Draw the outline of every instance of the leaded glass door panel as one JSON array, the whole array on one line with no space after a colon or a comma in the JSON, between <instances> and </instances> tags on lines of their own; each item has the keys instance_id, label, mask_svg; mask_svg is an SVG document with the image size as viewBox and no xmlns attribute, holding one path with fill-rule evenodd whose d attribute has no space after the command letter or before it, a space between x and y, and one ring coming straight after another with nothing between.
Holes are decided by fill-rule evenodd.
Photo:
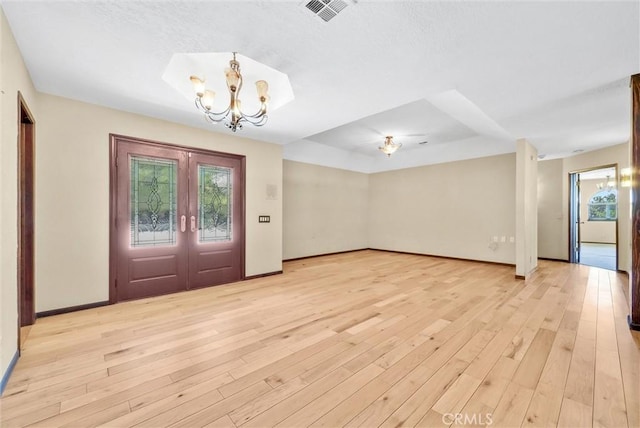
<instances>
[{"instance_id":1,"label":"leaded glass door panel","mask_svg":"<svg viewBox=\"0 0 640 428\"><path fill-rule=\"evenodd\" d=\"M189 157L190 184L189 195L191 236L189 242L189 274L191 287L195 288L237 281L243 277L243 234L242 219L244 211L242 193L243 186L242 163L240 159L193 153Z\"/></svg>"},{"instance_id":2,"label":"leaded glass door panel","mask_svg":"<svg viewBox=\"0 0 640 428\"><path fill-rule=\"evenodd\" d=\"M165 294L188 289L187 257L188 245L185 224L187 213L188 179L183 172L187 169L187 154L180 150L129 143L119 143L117 153L118 170L116 227L118 240L117 293L119 301Z\"/></svg>"},{"instance_id":3,"label":"leaded glass door panel","mask_svg":"<svg viewBox=\"0 0 640 428\"><path fill-rule=\"evenodd\" d=\"M142 298L237 281L244 278L244 158L240 156L221 154L141 141L127 137L114 136L112 142L113 165L112 174L112 200L110 302Z\"/></svg>"}]
</instances>

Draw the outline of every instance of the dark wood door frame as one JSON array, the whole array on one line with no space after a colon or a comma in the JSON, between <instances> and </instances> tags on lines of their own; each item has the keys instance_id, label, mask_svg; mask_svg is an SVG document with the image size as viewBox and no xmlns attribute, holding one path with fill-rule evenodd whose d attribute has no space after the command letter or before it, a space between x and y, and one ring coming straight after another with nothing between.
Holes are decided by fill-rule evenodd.
<instances>
[{"instance_id":1,"label":"dark wood door frame","mask_svg":"<svg viewBox=\"0 0 640 428\"><path fill-rule=\"evenodd\" d=\"M219 152L179 145L143 139L115 134L110 134L110 175L109 190L110 194L109 207L109 237L110 247L109 256L110 260L109 267L109 303L113 304L118 302L118 296L116 284L117 273L118 239L116 225L117 211L117 199L116 195L117 181L117 148L119 142L126 142L130 143L143 144L154 147L174 148L200 154L237 159L241 161L241 185L244 189L246 181L246 157L242 155ZM241 268L241 277L245 280L246 218L246 192L243 191L242 200L241 220L244 228L242 232L241 245L242 247L240 264Z\"/></svg>"},{"instance_id":2,"label":"dark wood door frame","mask_svg":"<svg viewBox=\"0 0 640 428\"><path fill-rule=\"evenodd\" d=\"M631 121L632 125L631 134L631 159L632 181L631 195L632 205L632 265L629 288L630 300L630 314L628 318L630 328L636 330L640 330L640 74L632 75L630 80L632 105L631 114Z\"/></svg>"},{"instance_id":3,"label":"dark wood door frame","mask_svg":"<svg viewBox=\"0 0 640 428\"><path fill-rule=\"evenodd\" d=\"M35 144L35 121L21 93L18 91L18 202L17 206L18 250L18 303L19 327L31 325L35 322L34 269L34 198Z\"/></svg>"}]
</instances>

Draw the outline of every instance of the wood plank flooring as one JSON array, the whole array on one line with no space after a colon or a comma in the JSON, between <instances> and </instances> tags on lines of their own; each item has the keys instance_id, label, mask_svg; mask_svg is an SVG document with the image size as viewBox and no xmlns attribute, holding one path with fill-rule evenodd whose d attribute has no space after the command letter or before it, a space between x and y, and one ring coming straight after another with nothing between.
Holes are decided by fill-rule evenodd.
<instances>
[{"instance_id":1,"label":"wood plank flooring","mask_svg":"<svg viewBox=\"0 0 640 428\"><path fill-rule=\"evenodd\" d=\"M281 275L40 319L31 329L22 354L0 403L2 427L131 427L271 427L318 427L483 426L640 427L640 336L627 328L627 276L588 266L542 261L537 272L528 281L515 280L513 267L369 250L287 262Z\"/></svg>"}]
</instances>

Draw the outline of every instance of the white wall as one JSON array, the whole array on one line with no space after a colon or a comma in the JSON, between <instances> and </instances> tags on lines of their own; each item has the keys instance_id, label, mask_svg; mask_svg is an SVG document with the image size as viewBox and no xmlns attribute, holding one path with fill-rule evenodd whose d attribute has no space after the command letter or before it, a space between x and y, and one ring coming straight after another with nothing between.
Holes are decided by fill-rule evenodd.
<instances>
[{"instance_id":1,"label":"white wall","mask_svg":"<svg viewBox=\"0 0 640 428\"><path fill-rule=\"evenodd\" d=\"M228 132L216 133L40 93L40 107L38 121L36 160L36 311L42 311L108 300L109 236L109 133L119 134L187 146L246 155L246 257L245 270L247 276L279 271L282 267L282 149L280 145L259 142L230 135ZM277 198L271 201L267 196L267 185L277 185ZM258 224L258 215L271 215L271 224Z\"/></svg>"},{"instance_id":2,"label":"white wall","mask_svg":"<svg viewBox=\"0 0 640 428\"><path fill-rule=\"evenodd\" d=\"M519 139L516 144L517 149L516 156L516 204L515 208L516 238L516 275L526 278L537 266L538 259L537 204L538 199L537 190L538 179L537 174L537 149L524 139Z\"/></svg>"},{"instance_id":3,"label":"white wall","mask_svg":"<svg viewBox=\"0 0 640 428\"><path fill-rule=\"evenodd\" d=\"M581 221L580 230L580 238L581 242L601 243L616 243L616 221L589 221L588 216L588 204L591 197L599 191L597 184L602 183L605 179L590 179L588 180L580 179L580 217Z\"/></svg>"},{"instance_id":4,"label":"white wall","mask_svg":"<svg viewBox=\"0 0 640 428\"><path fill-rule=\"evenodd\" d=\"M284 209L283 218L283 256L285 260L294 258L367 248L368 244L368 203L369 175L362 173L285 160L283 168Z\"/></svg>"},{"instance_id":5,"label":"white wall","mask_svg":"<svg viewBox=\"0 0 640 428\"><path fill-rule=\"evenodd\" d=\"M1 91L0 114L0 187L2 196L0 204L0 370L0 378L4 375L17 349L18 316L17 311L17 200L17 165L18 161L17 142L18 103L17 98L18 91L21 92L36 120L36 134L40 127L38 122L39 116L36 94L29 75L3 12L0 7L0 87Z\"/></svg>"},{"instance_id":6,"label":"white wall","mask_svg":"<svg viewBox=\"0 0 640 428\"><path fill-rule=\"evenodd\" d=\"M559 260L567 260L567 249L562 247L562 241L560 237L563 232L563 225L564 221L563 212L564 206L567 202L562 199L562 183L564 179L563 170L563 159L556 159L538 162L538 253L539 257Z\"/></svg>"},{"instance_id":7,"label":"white wall","mask_svg":"<svg viewBox=\"0 0 640 428\"><path fill-rule=\"evenodd\" d=\"M515 245L509 242L509 237L515 236L515 154L502 155L373 174L369 182L369 247L377 249L409 252L515 264ZM489 245L492 236L505 237L506 243L499 242L493 251Z\"/></svg>"}]
</instances>

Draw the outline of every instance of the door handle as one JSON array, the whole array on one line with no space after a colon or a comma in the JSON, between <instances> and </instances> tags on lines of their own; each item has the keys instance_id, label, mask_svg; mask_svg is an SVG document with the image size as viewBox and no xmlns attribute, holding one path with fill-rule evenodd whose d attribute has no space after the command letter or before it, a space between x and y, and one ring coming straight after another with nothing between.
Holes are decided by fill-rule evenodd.
<instances>
[{"instance_id":1,"label":"door handle","mask_svg":"<svg viewBox=\"0 0 640 428\"><path fill-rule=\"evenodd\" d=\"M181 217L181 228L180 226L181 232L185 232L186 230L186 217L187 216L183 215Z\"/></svg>"},{"instance_id":2,"label":"door handle","mask_svg":"<svg viewBox=\"0 0 640 428\"><path fill-rule=\"evenodd\" d=\"M196 220L195 216L191 216L190 218L191 226L190 224L191 230L191 232L195 232L196 230Z\"/></svg>"}]
</instances>

